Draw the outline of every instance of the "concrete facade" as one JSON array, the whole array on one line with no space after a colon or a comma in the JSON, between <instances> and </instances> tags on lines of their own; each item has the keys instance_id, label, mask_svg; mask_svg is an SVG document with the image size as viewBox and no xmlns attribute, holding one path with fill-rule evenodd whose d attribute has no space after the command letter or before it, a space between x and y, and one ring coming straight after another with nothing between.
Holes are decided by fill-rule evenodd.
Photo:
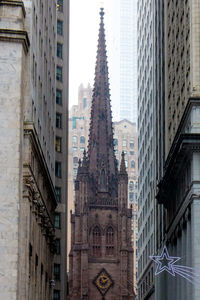
<instances>
[{"instance_id":1,"label":"concrete facade","mask_svg":"<svg viewBox=\"0 0 200 300\"><path fill-rule=\"evenodd\" d=\"M199 205L200 175L199 171L200 163L199 159L200 155L199 139L200 135L199 121L200 117L199 100L200 93L199 86L199 56L200 52L199 43L199 32L198 25L200 13L200 9L198 1L163 1L164 12L165 40L164 39L165 47L165 82L164 89L165 97L161 98L161 105L165 107L165 114L163 119L165 126L165 139L160 141L159 146L157 140L157 146L165 149L164 165L160 173L157 197L159 209L165 213L159 216L164 228L164 234L160 234L158 228L160 224L156 223L157 240L156 253L160 253L162 246L166 244L170 255L174 256L181 257L179 264L198 269L200 265L198 236L199 228ZM156 277L155 291L156 299L161 298L165 300L172 299L199 299L200 296L199 289L190 281L191 277L186 274L185 278L178 276L174 279L166 272ZM166 291L163 295L163 289Z\"/></svg>"},{"instance_id":2,"label":"concrete facade","mask_svg":"<svg viewBox=\"0 0 200 300\"><path fill-rule=\"evenodd\" d=\"M0 117L1 122L0 129L1 146L0 151L0 158L2 169L0 180L0 185L2 192L2 199L0 207L0 250L1 254L0 263L0 280L1 290L0 299L32 299L53 299L53 291L52 287L54 280L52 263L55 251L55 230L54 225L55 209L57 204L54 186L55 182L55 129L56 61L56 54L57 2L53 0L47 2L26 0L20 1L7 0L0 3L0 82L0 104L1 108Z\"/></svg>"}]
</instances>

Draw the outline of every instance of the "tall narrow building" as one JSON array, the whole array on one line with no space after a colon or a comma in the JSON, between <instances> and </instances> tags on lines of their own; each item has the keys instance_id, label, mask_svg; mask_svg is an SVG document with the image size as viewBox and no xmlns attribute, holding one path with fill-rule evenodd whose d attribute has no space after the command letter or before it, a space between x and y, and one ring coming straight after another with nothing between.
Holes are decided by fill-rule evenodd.
<instances>
[{"instance_id":1,"label":"tall narrow building","mask_svg":"<svg viewBox=\"0 0 200 300\"><path fill-rule=\"evenodd\" d=\"M164 73L165 77L164 96L160 98L160 106L164 108L164 113L159 122L160 127L164 126L165 132L164 139L161 138L157 140L157 147L160 153L165 152L164 163L159 159L161 170L160 172L157 198L160 205L158 212L163 210L166 213L160 215L160 219L156 224L157 239L156 248L157 254L160 254L164 245L166 245L170 256L182 258L177 264L185 266L184 273L180 272L175 278L166 272L162 272L156 279L155 291L156 299L161 299L165 300L174 299L188 299L195 300L200 298L200 293L199 286L194 285L195 279L192 274L186 271L190 268L200 268L200 253L198 237L200 225L199 221L200 213L200 98L200 32L199 28L200 10L199 1L192 0L178 1L167 0L169 1L160 1L163 12L164 20L164 54L165 64ZM164 234L162 234L160 223L164 229ZM166 293L162 293L164 287Z\"/></svg>"},{"instance_id":2,"label":"tall narrow building","mask_svg":"<svg viewBox=\"0 0 200 300\"><path fill-rule=\"evenodd\" d=\"M128 177L125 166L124 153L122 157L119 174L117 168L117 164L114 152L113 133L111 113L106 50L104 26L104 12L102 8L100 14L101 17L95 74L95 80L92 101L91 118L89 138L88 153L84 152L83 162L79 161L78 172L75 185L75 212L71 215L72 237L72 245L70 255L70 299L74 300L85 299L106 299L108 300L135 299L133 288L133 250L131 244L131 223L132 211L128 207Z\"/></svg>"},{"instance_id":3,"label":"tall narrow building","mask_svg":"<svg viewBox=\"0 0 200 300\"><path fill-rule=\"evenodd\" d=\"M155 155L154 146L155 142L154 121L154 102L156 91L154 83L155 79L155 37L154 33L155 19L155 5L154 1L145 0L143 1L138 0L138 128L139 132L138 147L138 165L139 169L138 188L138 299L154 299L154 267L152 262L149 257L154 253L154 238L155 240L154 229L155 199Z\"/></svg>"}]
</instances>

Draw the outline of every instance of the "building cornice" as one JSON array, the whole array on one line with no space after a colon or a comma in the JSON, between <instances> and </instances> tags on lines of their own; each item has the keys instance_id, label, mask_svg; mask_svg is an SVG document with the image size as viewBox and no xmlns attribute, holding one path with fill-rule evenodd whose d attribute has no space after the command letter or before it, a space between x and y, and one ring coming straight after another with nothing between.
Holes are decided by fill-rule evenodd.
<instances>
[{"instance_id":1,"label":"building cornice","mask_svg":"<svg viewBox=\"0 0 200 300\"><path fill-rule=\"evenodd\" d=\"M5 29L0 28L0 41L5 41L9 42L22 43L25 53L28 53L29 48L30 44L29 37L27 32L23 30Z\"/></svg>"},{"instance_id":2,"label":"building cornice","mask_svg":"<svg viewBox=\"0 0 200 300\"><path fill-rule=\"evenodd\" d=\"M164 176L160 181L158 185L158 192L156 197L159 204L164 204L165 208L167 206L167 202L170 197L170 191L174 184L174 180L176 180L181 168L185 163L188 158L188 156L191 152L200 151L200 133L187 132L186 128L192 108L195 107L200 106L200 98L190 98L186 107L175 137L169 153L165 164L164 171Z\"/></svg>"},{"instance_id":3,"label":"building cornice","mask_svg":"<svg viewBox=\"0 0 200 300\"><path fill-rule=\"evenodd\" d=\"M23 1L19 0L0 0L0 5L4 5L15 6L21 6L24 17L26 16L26 13Z\"/></svg>"},{"instance_id":4,"label":"building cornice","mask_svg":"<svg viewBox=\"0 0 200 300\"><path fill-rule=\"evenodd\" d=\"M50 195L54 206L56 209L57 203L55 189L49 172L45 158L38 138L37 133L35 129L34 124L31 122L25 122L24 125L24 135L27 136L27 135L31 137L31 141L35 152L40 163L42 171L43 171L46 182L47 187L50 192Z\"/></svg>"}]
</instances>

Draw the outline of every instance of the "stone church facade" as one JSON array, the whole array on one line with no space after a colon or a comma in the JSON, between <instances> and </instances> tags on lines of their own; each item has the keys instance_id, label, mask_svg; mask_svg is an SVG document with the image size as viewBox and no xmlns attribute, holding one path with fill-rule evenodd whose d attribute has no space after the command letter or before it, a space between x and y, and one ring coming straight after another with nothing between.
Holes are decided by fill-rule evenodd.
<instances>
[{"instance_id":1,"label":"stone church facade","mask_svg":"<svg viewBox=\"0 0 200 300\"><path fill-rule=\"evenodd\" d=\"M79 162L77 177L75 183L75 212L71 214L71 234L72 238L71 242L70 263L70 300L90 299L123 300L135 299L133 277L133 249L131 245L131 224L132 210L128 208L128 177L125 165L124 154L122 154L120 169L118 173L117 161L114 154L113 133L108 77L108 71L105 40L104 21L104 12L102 8L100 14L101 17L95 74L95 80L92 101L90 131L89 136L88 153L84 152L83 160Z\"/></svg>"}]
</instances>

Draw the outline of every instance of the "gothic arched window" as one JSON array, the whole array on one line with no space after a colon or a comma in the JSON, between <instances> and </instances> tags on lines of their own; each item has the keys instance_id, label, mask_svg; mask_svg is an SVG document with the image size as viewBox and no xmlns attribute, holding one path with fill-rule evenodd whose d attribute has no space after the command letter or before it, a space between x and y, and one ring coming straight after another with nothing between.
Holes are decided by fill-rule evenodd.
<instances>
[{"instance_id":1,"label":"gothic arched window","mask_svg":"<svg viewBox=\"0 0 200 300\"><path fill-rule=\"evenodd\" d=\"M108 228L106 232L106 255L113 255L114 253L114 231L112 227L111 226L109 227Z\"/></svg>"},{"instance_id":2,"label":"gothic arched window","mask_svg":"<svg viewBox=\"0 0 200 300\"><path fill-rule=\"evenodd\" d=\"M93 255L96 256L100 256L101 254L101 231L97 225L93 230Z\"/></svg>"},{"instance_id":3,"label":"gothic arched window","mask_svg":"<svg viewBox=\"0 0 200 300\"><path fill-rule=\"evenodd\" d=\"M101 188L104 189L106 184L105 174L105 170L103 169L101 173Z\"/></svg>"}]
</instances>

